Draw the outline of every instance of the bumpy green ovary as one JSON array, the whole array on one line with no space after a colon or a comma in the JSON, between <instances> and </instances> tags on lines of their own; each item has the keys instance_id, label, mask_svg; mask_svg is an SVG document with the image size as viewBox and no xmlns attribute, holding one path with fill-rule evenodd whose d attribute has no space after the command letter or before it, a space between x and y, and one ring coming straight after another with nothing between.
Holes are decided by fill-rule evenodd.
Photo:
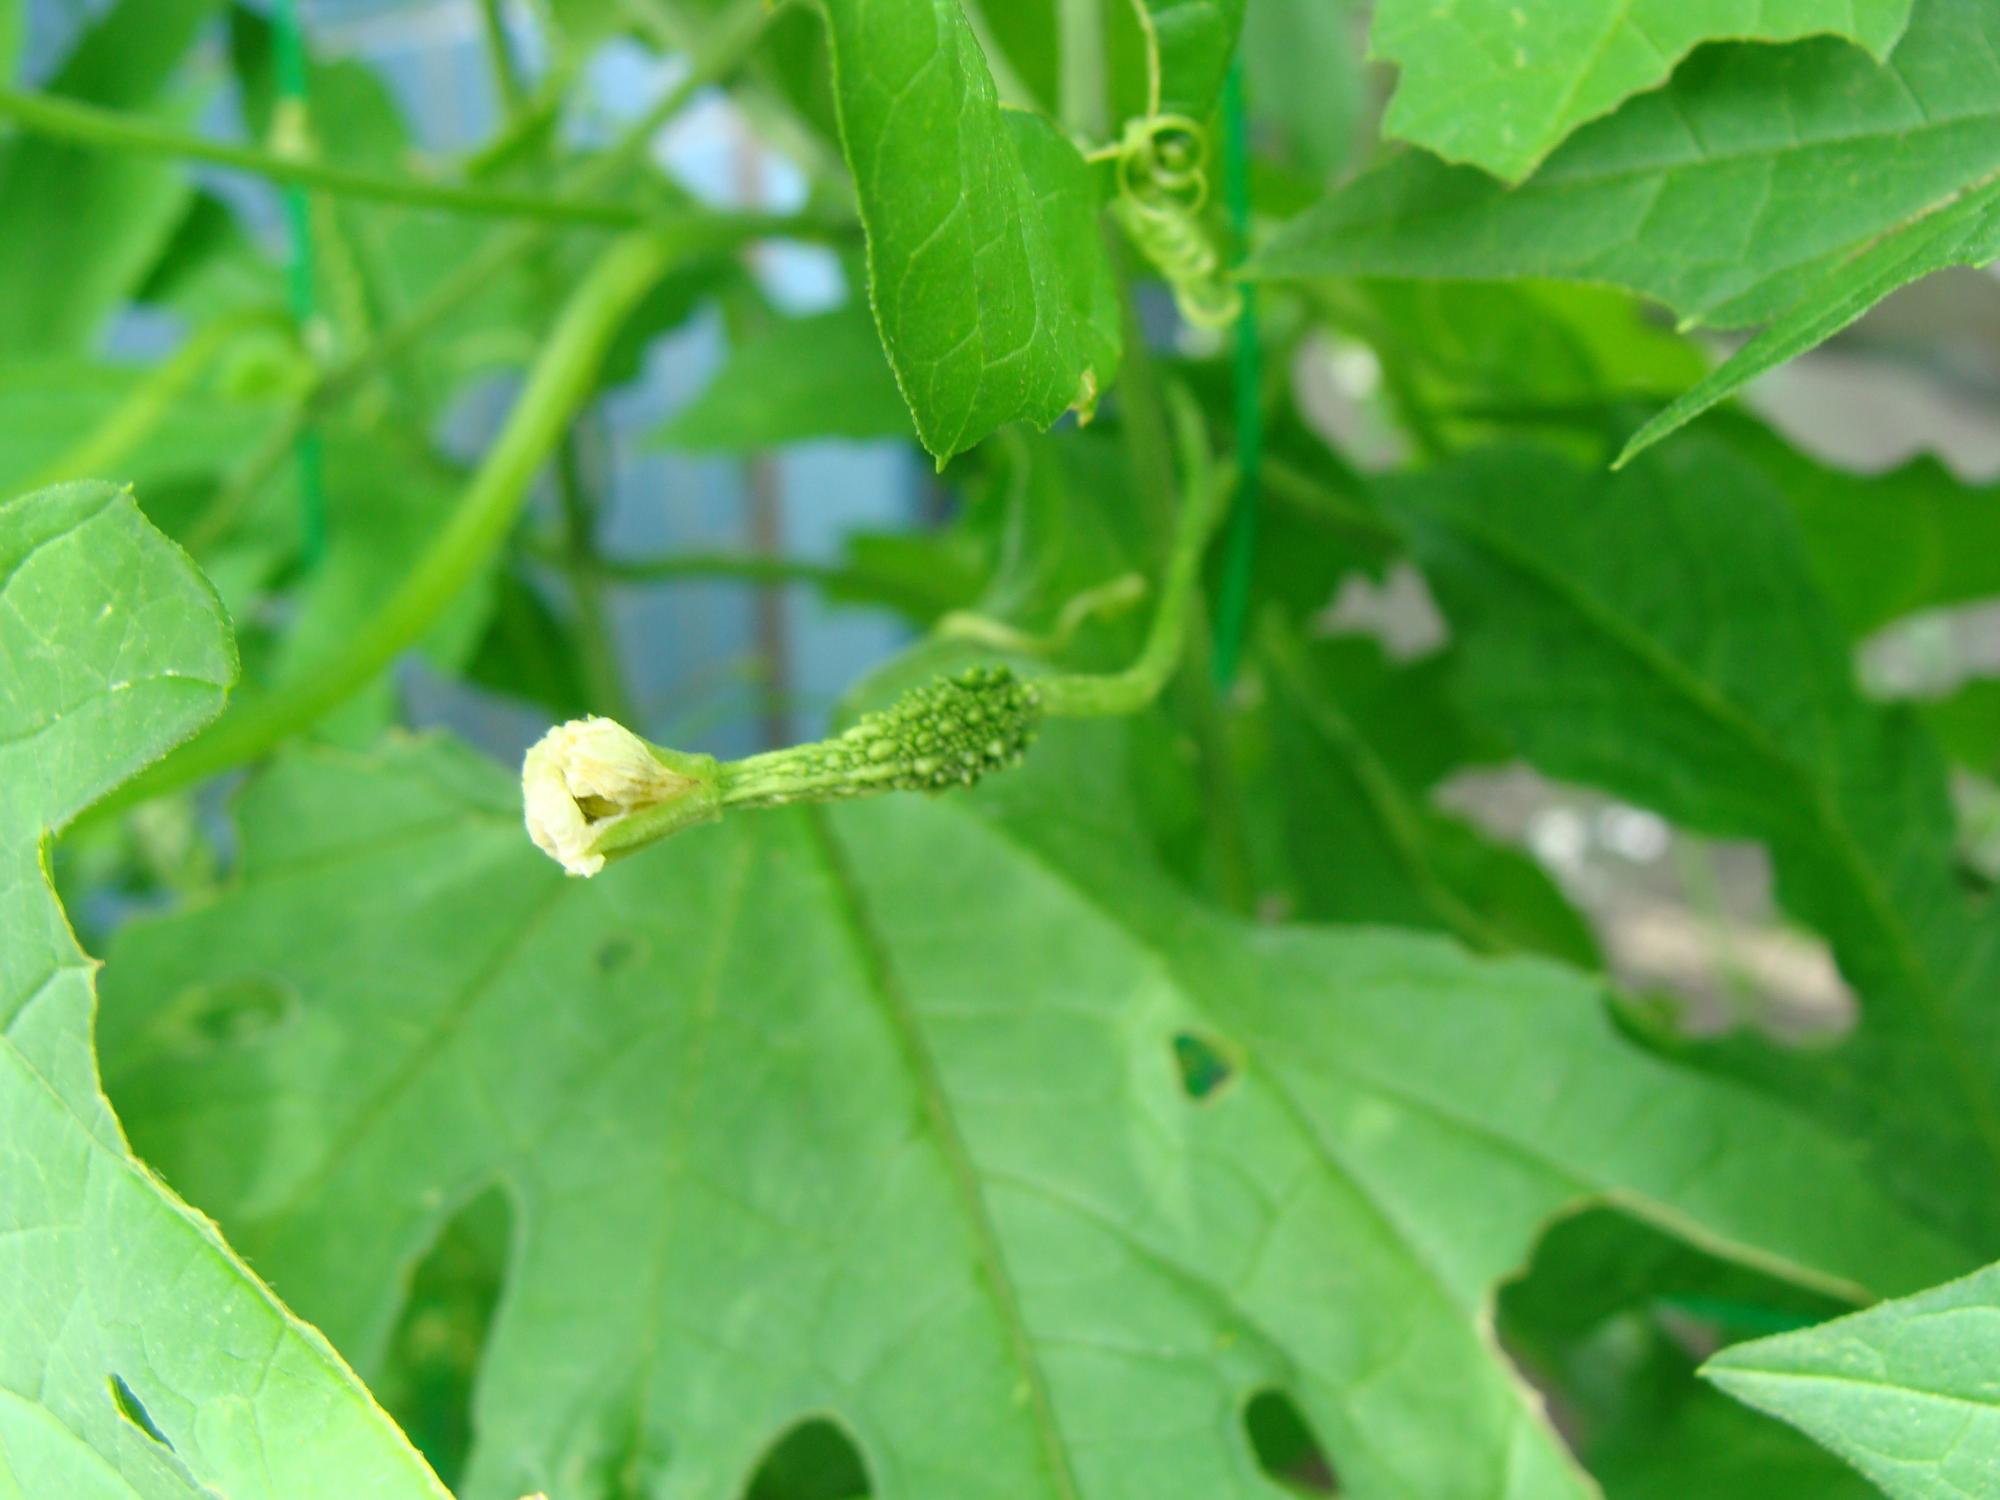
<instances>
[{"instance_id":1,"label":"bumpy green ovary","mask_svg":"<svg viewBox=\"0 0 2000 1500\"><path fill-rule=\"evenodd\" d=\"M974 668L912 689L886 708L869 713L839 737L748 758L722 767L721 799L724 806L766 806L804 799L818 800L899 790L934 791L975 784L985 774L1020 764L1043 716L1039 693L1004 667Z\"/></svg>"}]
</instances>

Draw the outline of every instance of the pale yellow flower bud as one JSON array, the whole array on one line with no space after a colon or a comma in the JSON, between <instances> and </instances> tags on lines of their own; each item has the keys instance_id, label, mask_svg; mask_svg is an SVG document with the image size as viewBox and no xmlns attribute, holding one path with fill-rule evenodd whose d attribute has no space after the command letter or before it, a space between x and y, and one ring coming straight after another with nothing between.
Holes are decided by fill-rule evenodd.
<instances>
[{"instance_id":1,"label":"pale yellow flower bud","mask_svg":"<svg viewBox=\"0 0 2000 1500\"><path fill-rule=\"evenodd\" d=\"M573 876L590 877L605 865L603 841L610 829L634 815L689 796L701 789L704 783L665 764L651 745L611 719L591 717L558 725L527 751L522 772L525 823L533 841Z\"/></svg>"}]
</instances>

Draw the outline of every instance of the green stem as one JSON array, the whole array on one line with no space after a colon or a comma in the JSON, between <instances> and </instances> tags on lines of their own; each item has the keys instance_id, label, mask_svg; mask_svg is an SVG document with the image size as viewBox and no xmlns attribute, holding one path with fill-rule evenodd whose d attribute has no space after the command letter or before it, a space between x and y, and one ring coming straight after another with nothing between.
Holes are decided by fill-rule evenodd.
<instances>
[{"instance_id":1,"label":"green stem","mask_svg":"<svg viewBox=\"0 0 2000 1500\"><path fill-rule=\"evenodd\" d=\"M313 157L308 95L308 62L297 13L297 0L280 0L275 13L278 89L277 135L281 144L292 148L284 154L305 161ZM310 353L321 344L316 292L317 276L311 200L300 183L285 183L282 192L289 255L287 269L288 297L303 345ZM328 522L322 445L317 430L308 424L299 434L295 446L301 521L301 558L306 569L314 568L324 555Z\"/></svg>"},{"instance_id":2,"label":"green stem","mask_svg":"<svg viewBox=\"0 0 2000 1500\"><path fill-rule=\"evenodd\" d=\"M1247 911L1252 906L1254 881L1229 730L1207 661L1209 635L1199 592L1190 590L1183 627L1189 669L1175 688L1175 708L1195 739L1201 805L1217 893L1232 910ZM1125 287L1125 363L1120 385L1120 428L1137 491L1151 502L1149 517L1157 525L1176 488L1167 406L1159 376L1136 316L1129 275L1120 277ZM1113 240L1114 264L1124 270L1130 256Z\"/></svg>"},{"instance_id":3,"label":"green stem","mask_svg":"<svg viewBox=\"0 0 2000 1500\"><path fill-rule=\"evenodd\" d=\"M445 526L392 594L335 657L307 675L236 711L134 782L104 806L122 807L183 786L255 758L340 705L418 640L500 547L530 492L532 482L577 409L591 394L605 351L627 316L684 248L676 238L640 231L610 245L578 286L543 348L497 440Z\"/></svg>"},{"instance_id":4,"label":"green stem","mask_svg":"<svg viewBox=\"0 0 2000 1500\"><path fill-rule=\"evenodd\" d=\"M239 170L279 182L387 203L472 216L516 218L617 229L641 226L655 217L644 207L616 202L471 187L375 173L201 137L144 119L69 99L0 87L0 118L10 119L24 129L76 143L134 154L169 157Z\"/></svg>"},{"instance_id":5,"label":"green stem","mask_svg":"<svg viewBox=\"0 0 2000 1500\"><path fill-rule=\"evenodd\" d=\"M886 591L891 586L851 567L760 553L688 552L649 558L603 559L598 566L605 577L619 582L636 583L662 582L684 579L718 579L765 585L804 583L869 595Z\"/></svg>"},{"instance_id":6,"label":"green stem","mask_svg":"<svg viewBox=\"0 0 2000 1500\"><path fill-rule=\"evenodd\" d=\"M504 112L510 120L519 120L529 107L529 96L509 39L504 12L504 0L481 0L480 11L483 38L493 76L500 93Z\"/></svg>"},{"instance_id":7,"label":"green stem","mask_svg":"<svg viewBox=\"0 0 2000 1500\"><path fill-rule=\"evenodd\" d=\"M559 70L547 78L521 112L514 116L492 137L459 159L458 168L464 176L476 179L502 170L540 147L551 135L569 91L570 75Z\"/></svg>"},{"instance_id":8,"label":"green stem","mask_svg":"<svg viewBox=\"0 0 2000 1500\"><path fill-rule=\"evenodd\" d=\"M1078 631L1092 619L1117 613L1139 603L1148 591L1144 576L1131 572L1073 595L1063 606L1051 630L1038 634L1024 631L998 619L965 610L950 610L939 619L933 632L938 638L963 640L1019 655L1050 657L1066 650Z\"/></svg>"},{"instance_id":9,"label":"green stem","mask_svg":"<svg viewBox=\"0 0 2000 1500\"><path fill-rule=\"evenodd\" d=\"M1160 694L1182 661L1203 553L1233 485L1233 476L1217 474L1209 456L1200 416L1190 398L1176 390L1173 413L1183 464L1179 517L1149 634L1136 660L1124 670L1114 674L1057 676L1036 681L1047 716L1071 718L1134 714L1149 706Z\"/></svg>"}]
</instances>

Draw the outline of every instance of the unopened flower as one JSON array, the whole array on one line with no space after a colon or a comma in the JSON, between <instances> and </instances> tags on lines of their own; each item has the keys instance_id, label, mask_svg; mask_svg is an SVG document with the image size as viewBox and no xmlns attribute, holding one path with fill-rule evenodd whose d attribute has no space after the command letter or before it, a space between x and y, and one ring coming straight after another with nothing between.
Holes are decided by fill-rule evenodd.
<instances>
[{"instance_id":1,"label":"unopened flower","mask_svg":"<svg viewBox=\"0 0 2000 1500\"><path fill-rule=\"evenodd\" d=\"M698 769L696 758L682 757L684 769L668 765L651 745L613 720L595 716L558 725L527 751L522 772L525 823L532 840L573 876L588 877L600 872L606 861L605 841L612 830L643 813L688 802L690 814L707 807L709 783L690 771Z\"/></svg>"}]
</instances>

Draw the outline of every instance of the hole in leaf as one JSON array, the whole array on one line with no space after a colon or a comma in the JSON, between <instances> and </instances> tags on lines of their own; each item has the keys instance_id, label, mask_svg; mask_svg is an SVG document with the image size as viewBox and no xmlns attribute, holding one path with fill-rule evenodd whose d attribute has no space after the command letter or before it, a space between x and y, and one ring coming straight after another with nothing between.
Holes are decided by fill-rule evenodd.
<instances>
[{"instance_id":1,"label":"hole in leaf","mask_svg":"<svg viewBox=\"0 0 2000 1500\"><path fill-rule=\"evenodd\" d=\"M608 975L629 967L644 957L648 946L643 938L627 934L618 934L606 938L597 948L594 955L594 965L600 973Z\"/></svg>"},{"instance_id":2,"label":"hole in leaf","mask_svg":"<svg viewBox=\"0 0 2000 1500\"><path fill-rule=\"evenodd\" d=\"M744 1493L744 1500L862 1500L872 1492L869 1478L859 1450L845 1431L834 1422L824 1417L805 1420L793 1426L764 1454Z\"/></svg>"},{"instance_id":3,"label":"hole in leaf","mask_svg":"<svg viewBox=\"0 0 2000 1500\"><path fill-rule=\"evenodd\" d=\"M375 1385L377 1396L449 1487L458 1488L473 1437L473 1389L505 1278L512 1231L512 1203L496 1186L478 1194L447 1221L412 1273L409 1293L394 1330L385 1366Z\"/></svg>"},{"instance_id":4,"label":"hole in leaf","mask_svg":"<svg viewBox=\"0 0 2000 1500\"><path fill-rule=\"evenodd\" d=\"M1235 1071L1217 1044L1191 1032L1180 1032L1172 1038L1173 1052L1184 1092L1194 1101L1203 1102L1212 1097L1230 1081Z\"/></svg>"},{"instance_id":5,"label":"hole in leaf","mask_svg":"<svg viewBox=\"0 0 2000 1500\"><path fill-rule=\"evenodd\" d=\"M1732 1404L1695 1375L1701 1362L1723 1345L1827 1321L1845 1310L1838 1300L1715 1256L1616 1209L1592 1208L1558 1220L1545 1231L1521 1275L1499 1288L1495 1325L1502 1351L1544 1398L1551 1421L1584 1464L1604 1479L1608 1493L1707 1494L1707 1486L1683 1483L1688 1452L1713 1452L1733 1428ZM1795 1442L1788 1428L1759 1436L1756 1468L1770 1494L1830 1494L1835 1481L1809 1442ZM1812 1481L1788 1482L1795 1463ZM1637 1408L1648 1413L1644 1425L1629 1420Z\"/></svg>"},{"instance_id":6,"label":"hole in leaf","mask_svg":"<svg viewBox=\"0 0 2000 1500\"><path fill-rule=\"evenodd\" d=\"M1556 1221L1542 1236L1524 1273L1500 1288L1496 1320L1504 1342L1532 1352L1542 1364L1551 1350L1584 1345L1627 1314L1638 1314L1687 1345L1691 1358L1703 1358L1721 1344L1786 1332L1839 1316L1845 1305L1825 1294L1788 1284L1761 1271L1715 1257L1617 1209L1591 1208Z\"/></svg>"},{"instance_id":7,"label":"hole in leaf","mask_svg":"<svg viewBox=\"0 0 2000 1500\"><path fill-rule=\"evenodd\" d=\"M1272 1387L1257 1392L1245 1406L1242 1423L1260 1469L1275 1483L1300 1495L1340 1495L1338 1475L1300 1410L1287 1394Z\"/></svg>"},{"instance_id":8,"label":"hole in leaf","mask_svg":"<svg viewBox=\"0 0 2000 1500\"><path fill-rule=\"evenodd\" d=\"M109 1378L108 1385L116 1407L122 1417L152 1440L172 1451L175 1446L153 1419L136 1394L122 1377L114 1373Z\"/></svg>"}]
</instances>

